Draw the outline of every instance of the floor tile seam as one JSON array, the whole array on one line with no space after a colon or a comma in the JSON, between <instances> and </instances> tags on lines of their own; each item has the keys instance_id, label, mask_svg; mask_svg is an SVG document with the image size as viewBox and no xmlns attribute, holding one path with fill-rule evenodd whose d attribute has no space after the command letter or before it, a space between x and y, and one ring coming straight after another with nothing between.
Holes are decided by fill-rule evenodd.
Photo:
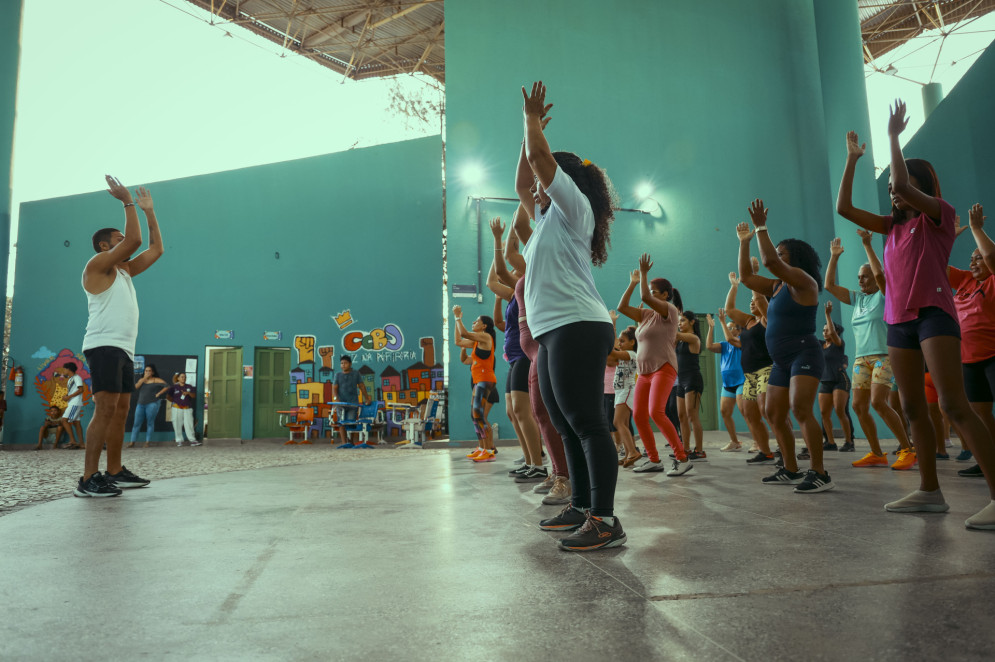
<instances>
[{"instance_id":1,"label":"floor tile seam","mask_svg":"<svg viewBox=\"0 0 995 662\"><path fill-rule=\"evenodd\" d=\"M745 597L751 597L832 590L913 584L921 584L969 580L995 579L995 572L972 572L946 575L935 575L923 577L914 577L848 582L832 582L825 584L789 586L723 593L709 592L650 596L646 599L653 602L675 602L704 599L721 599Z\"/></svg>"}]
</instances>

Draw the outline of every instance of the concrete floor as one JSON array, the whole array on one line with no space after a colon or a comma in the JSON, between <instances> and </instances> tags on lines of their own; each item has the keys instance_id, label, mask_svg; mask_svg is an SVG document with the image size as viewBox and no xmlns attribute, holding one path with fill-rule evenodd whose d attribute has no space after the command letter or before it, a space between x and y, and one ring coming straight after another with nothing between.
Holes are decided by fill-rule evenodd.
<instances>
[{"instance_id":1,"label":"concrete floor","mask_svg":"<svg viewBox=\"0 0 995 662\"><path fill-rule=\"evenodd\" d=\"M958 462L941 463L941 483L952 511L938 515L889 514L881 506L917 486L916 473L849 468L850 454L826 460L838 489L812 496L758 483L770 467L747 467L746 453L720 454L721 435L708 434L709 461L685 478L620 473L617 510L630 541L626 547L588 554L563 553L534 523L559 508L539 505L539 496L505 476L515 449L506 449L498 462L472 466L460 452L274 468L163 480L113 499L58 499L0 517L0 660L146 659L151 660L683 660L991 660L995 646L991 599L995 583L995 533L967 531L962 521L989 501L983 480L957 478Z\"/></svg>"}]
</instances>

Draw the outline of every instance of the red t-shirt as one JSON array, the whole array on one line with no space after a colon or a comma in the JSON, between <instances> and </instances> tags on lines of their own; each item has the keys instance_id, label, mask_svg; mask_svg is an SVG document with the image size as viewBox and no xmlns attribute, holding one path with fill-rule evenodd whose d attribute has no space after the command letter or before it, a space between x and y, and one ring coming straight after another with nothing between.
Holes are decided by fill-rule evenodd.
<instances>
[{"instance_id":1,"label":"red t-shirt","mask_svg":"<svg viewBox=\"0 0 995 662\"><path fill-rule=\"evenodd\" d=\"M890 324L897 324L914 320L918 317L920 307L938 307L953 317L957 315L948 283L946 270L955 236L954 222L956 211L946 200L939 199L941 214L939 226L923 212L913 219L896 221L891 216L887 217L884 270L887 282L885 313L885 321Z\"/></svg>"},{"instance_id":2,"label":"red t-shirt","mask_svg":"<svg viewBox=\"0 0 995 662\"><path fill-rule=\"evenodd\" d=\"M967 271L948 267L949 284L956 290L954 300L961 329L961 354L963 363L975 363L995 356L995 275L990 275L980 283Z\"/></svg>"}]
</instances>

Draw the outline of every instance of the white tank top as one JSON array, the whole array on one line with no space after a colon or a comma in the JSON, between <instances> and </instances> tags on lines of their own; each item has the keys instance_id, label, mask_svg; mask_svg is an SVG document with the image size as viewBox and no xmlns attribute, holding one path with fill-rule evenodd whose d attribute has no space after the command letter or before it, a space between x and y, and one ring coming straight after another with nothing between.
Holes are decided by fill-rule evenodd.
<instances>
[{"instance_id":1,"label":"white tank top","mask_svg":"<svg viewBox=\"0 0 995 662\"><path fill-rule=\"evenodd\" d=\"M83 343L83 351L104 346L120 348L133 360L137 336L139 313L136 294L130 275L118 267L116 276L110 287L98 294L93 294L85 290L88 302L88 322Z\"/></svg>"}]
</instances>

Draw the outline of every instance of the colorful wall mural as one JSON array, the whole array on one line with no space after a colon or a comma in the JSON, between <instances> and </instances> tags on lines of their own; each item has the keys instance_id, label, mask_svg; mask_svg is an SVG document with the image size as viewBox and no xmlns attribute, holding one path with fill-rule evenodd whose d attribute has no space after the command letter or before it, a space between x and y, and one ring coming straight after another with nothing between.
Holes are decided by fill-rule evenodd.
<instances>
[{"instance_id":1,"label":"colorful wall mural","mask_svg":"<svg viewBox=\"0 0 995 662\"><path fill-rule=\"evenodd\" d=\"M84 389L83 398L84 406L90 404L92 397L92 380L83 356L75 354L69 349L63 348L56 355L48 351L49 356L38 366L36 375L34 380L35 388L41 399L43 407L56 406L63 410L66 406L67 386L69 371L64 368L65 364L71 362L77 365L77 374L84 380ZM37 358L49 350L42 348L31 358Z\"/></svg>"}]
</instances>

